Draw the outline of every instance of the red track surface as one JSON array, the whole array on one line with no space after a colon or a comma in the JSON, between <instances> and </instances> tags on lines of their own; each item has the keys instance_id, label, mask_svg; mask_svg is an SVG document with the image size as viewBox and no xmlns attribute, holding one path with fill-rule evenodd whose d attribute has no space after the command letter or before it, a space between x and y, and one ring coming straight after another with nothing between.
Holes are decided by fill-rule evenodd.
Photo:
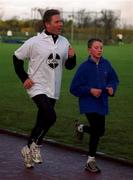
<instances>
[{"instance_id":1,"label":"red track surface","mask_svg":"<svg viewBox=\"0 0 133 180\"><path fill-rule=\"evenodd\" d=\"M7 134L0 132L0 180L133 180L133 166L118 162L109 160L102 158L98 157L97 160L98 166L101 168L102 172L98 174L91 173L84 170L84 166L87 159L87 155L86 154L73 151L52 145L48 144L43 144L41 151L44 162L39 165L35 165L34 169L26 169L23 164L23 160L20 153L21 148L26 144L26 139Z\"/></svg>"}]
</instances>

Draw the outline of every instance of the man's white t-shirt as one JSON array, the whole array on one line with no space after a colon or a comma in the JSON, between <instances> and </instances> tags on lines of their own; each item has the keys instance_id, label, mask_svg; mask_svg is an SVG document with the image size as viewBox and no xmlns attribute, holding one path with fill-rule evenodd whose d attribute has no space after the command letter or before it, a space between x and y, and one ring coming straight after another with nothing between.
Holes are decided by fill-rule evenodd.
<instances>
[{"instance_id":1,"label":"man's white t-shirt","mask_svg":"<svg viewBox=\"0 0 133 180\"><path fill-rule=\"evenodd\" d=\"M30 89L26 89L31 98L39 94L46 94L49 98L59 99L61 83L62 75L62 70L66 60L67 60L68 56L68 49L70 45L67 39L62 36L59 36L55 44L52 37L53 36L48 35L43 32L39 35L33 37L26 41L20 48L15 51L15 55L18 59L23 60L27 59L29 60L28 65L28 76L33 80L34 84Z\"/></svg>"}]
</instances>

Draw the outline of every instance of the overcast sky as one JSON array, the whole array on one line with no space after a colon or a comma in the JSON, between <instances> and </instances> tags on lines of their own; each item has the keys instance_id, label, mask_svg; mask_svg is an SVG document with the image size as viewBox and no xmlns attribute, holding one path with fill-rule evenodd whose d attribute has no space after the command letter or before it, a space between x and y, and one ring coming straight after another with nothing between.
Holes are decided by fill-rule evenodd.
<instances>
[{"instance_id":1,"label":"overcast sky","mask_svg":"<svg viewBox=\"0 0 133 180\"><path fill-rule=\"evenodd\" d=\"M64 11L77 11L84 8L88 11L99 11L103 9L107 9L118 10L120 13L120 18L122 19L122 23L125 24L132 24L133 26L133 0L88 0L0 0L0 13L3 13L3 19L10 19L14 16L18 16L20 18L30 18L31 16L31 9L36 7L41 8L47 8L45 7L52 8L63 8Z\"/></svg>"}]
</instances>

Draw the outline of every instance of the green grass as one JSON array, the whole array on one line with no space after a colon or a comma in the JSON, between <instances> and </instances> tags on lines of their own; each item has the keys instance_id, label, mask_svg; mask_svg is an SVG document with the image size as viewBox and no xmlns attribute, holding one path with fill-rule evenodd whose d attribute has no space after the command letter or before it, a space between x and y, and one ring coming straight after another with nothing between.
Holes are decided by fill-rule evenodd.
<instances>
[{"instance_id":1,"label":"green grass","mask_svg":"<svg viewBox=\"0 0 133 180\"><path fill-rule=\"evenodd\" d=\"M104 56L109 59L114 67L118 73L120 81L120 85L117 92L116 96L114 98L110 98L110 114L106 118L106 131L105 135L101 140L98 150L113 156L125 158L133 161L133 94L132 96L133 88L133 82L132 84L133 76L132 70L133 68L133 63L132 59L133 55L133 50L132 45L124 45L122 46L105 46L104 51ZM0 92L0 128L5 128L7 129L25 133L29 133L32 127L35 122L36 108L32 101L30 101L28 96L23 88L22 84L18 79L14 71L12 61L12 55L15 49L17 49L19 45L12 44L8 44L0 43L0 85L1 83ZM79 114L78 105L78 100L69 93L69 89L70 83L75 72L78 66L87 56L87 52L86 43L82 44L73 45L76 51L78 59L77 67L73 71L64 70L63 78L62 83L62 88L60 100L56 103L57 120L56 124L50 130L47 135L47 137L52 138L60 142L77 146L87 149L88 147L88 137L86 134L82 144L77 143L74 134L73 130L74 124L74 119L79 118L82 122L87 123L86 118L82 115Z\"/></svg>"}]
</instances>

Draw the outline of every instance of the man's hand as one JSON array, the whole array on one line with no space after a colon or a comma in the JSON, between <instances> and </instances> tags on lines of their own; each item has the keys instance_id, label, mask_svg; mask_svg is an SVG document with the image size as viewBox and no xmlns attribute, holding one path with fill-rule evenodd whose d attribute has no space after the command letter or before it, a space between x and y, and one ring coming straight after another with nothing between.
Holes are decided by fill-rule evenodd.
<instances>
[{"instance_id":1,"label":"man's hand","mask_svg":"<svg viewBox=\"0 0 133 180\"><path fill-rule=\"evenodd\" d=\"M23 84L24 88L29 89L33 86L34 82L29 78L28 79L27 78Z\"/></svg>"},{"instance_id":2,"label":"man's hand","mask_svg":"<svg viewBox=\"0 0 133 180\"><path fill-rule=\"evenodd\" d=\"M75 55L74 49L71 47L69 47L68 52L68 57L71 58Z\"/></svg>"},{"instance_id":3,"label":"man's hand","mask_svg":"<svg viewBox=\"0 0 133 180\"><path fill-rule=\"evenodd\" d=\"M99 98L102 92L102 90L100 89L95 88L91 88L90 91L90 92L93 96L98 98L98 96Z\"/></svg>"},{"instance_id":4,"label":"man's hand","mask_svg":"<svg viewBox=\"0 0 133 180\"><path fill-rule=\"evenodd\" d=\"M106 88L109 95L112 96L114 92L113 93L113 88L112 87L108 87Z\"/></svg>"}]
</instances>

